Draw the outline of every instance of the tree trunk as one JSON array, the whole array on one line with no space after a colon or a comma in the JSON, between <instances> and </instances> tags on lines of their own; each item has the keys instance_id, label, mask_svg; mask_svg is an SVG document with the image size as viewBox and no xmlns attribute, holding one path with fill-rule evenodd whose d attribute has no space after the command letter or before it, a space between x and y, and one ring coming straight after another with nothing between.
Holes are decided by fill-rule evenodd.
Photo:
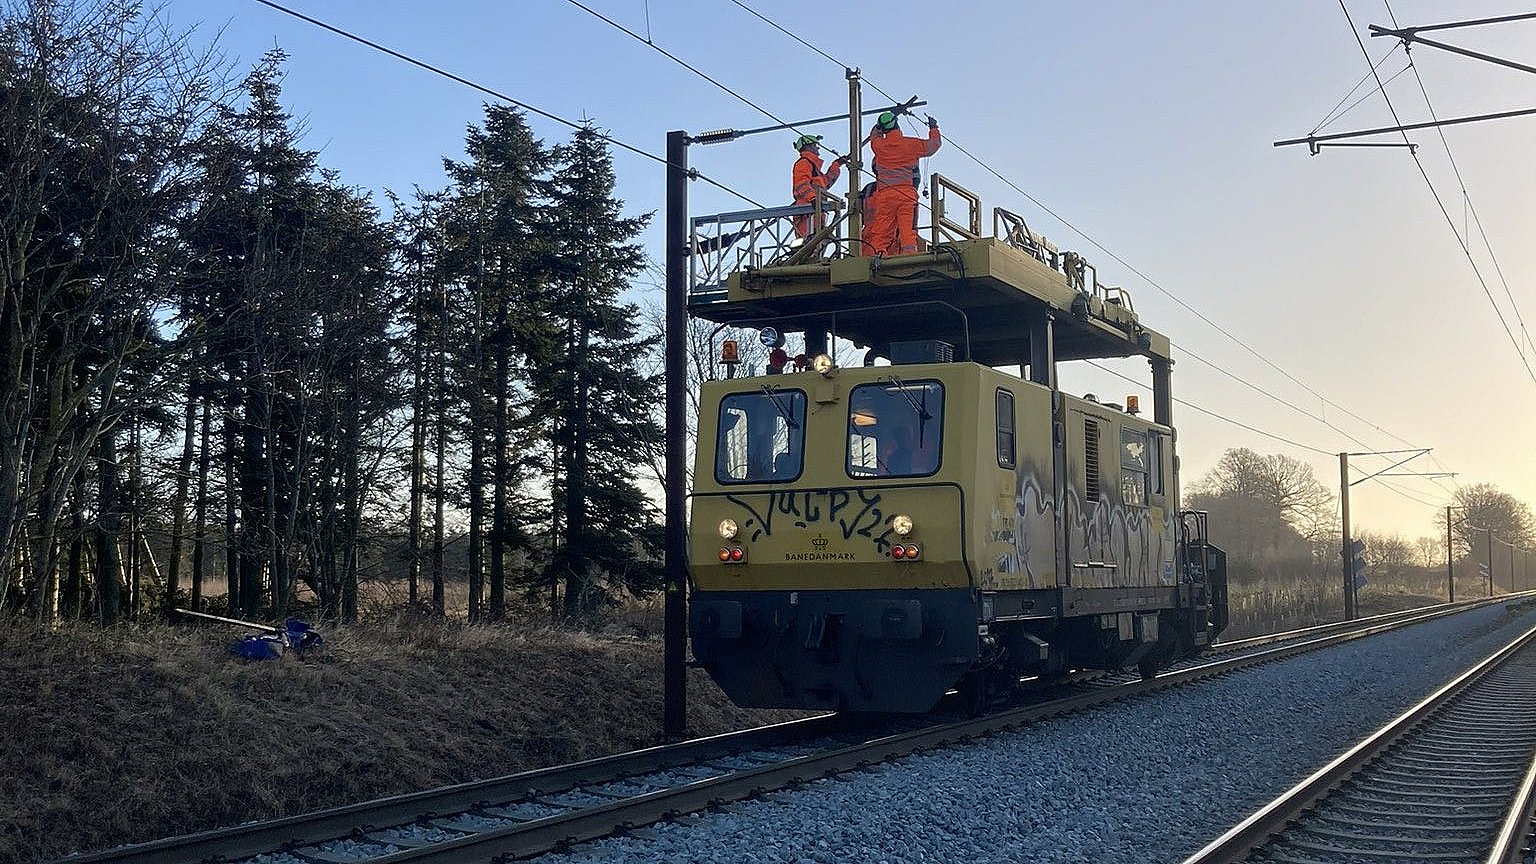
<instances>
[{"instance_id":1,"label":"tree trunk","mask_svg":"<svg viewBox=\"0 0 1536 864\"><path fill-rule=\"evenodd\" d=\"M131 621L138 621L143 603L142 579L143 561L142 521L140 513L142 505L142 452L139 417L136 411L130 424L130 446L131 450L127 496L129 554L128 561L130 607L128 616Z\"/></svg>"},{"instance_id":2,"label":"tree trunk","mask_svg":"<svg viewBox=\"0 0 1536 864\"><path fill-rule=\"evenodd\" d=\"M557 622L561 619L560 590L561 574L557 563L562 540L562 523L563 501L560 496L561 480L564 473L564 451L561 445L563 431L558 411L551 427L550 528L547 541L550 557L545 576L549 584L549 609L552 620Z\"/></svg>"},{"instance_id":3,"label":"tree trunk","mask_svg":"<svg viewBox=\"0 0 1536 864\"><path fill-rule=\"evenodd\" d=\"M225 567L227 588L226 611L232 618L241 615L241 586L237 512L239 491L237 475L238 456L237 451L238 434L237 429L238 420L235 413L235 393L229 393L223 423L225 503L224 526Z\"/></svg>"},{"instance_id":4,"label":"tree trunk","mask_svg":"<svg viewBox=\"0 0 1536 864\"><path fill-rule=\"evenodd\" d=\"M446 297L440 285L435 290L437 301L438 325L436 333L436 341L434 378L435 382L434 401L435 428L434 531L432 565L432 604L434 614L440 618L445 615L444 550L445 520L445 472L447 445L448 384L445 340L448 322Z\"/></svg>"},{"instance_id":5,"label":"tree trunk","mask_svg":"<svg viewBox=\"0 0 1536 864\"><path fill-rule=\"evenodd\" d=\"M342 597L342 616L344 621L356 621L358 613L358 576L361 511L361 417L355 400L348 400L342 425L343 449L345 460L343 471L344 519L342 544L345 566ZM352 379L352 392L360 390L359 372L354 371Z\"/></svg>"},{"instance_id":6,"label":"tree trunk","mask_svg":"<svg viewBox=\"0 0 1536 864\"><path fill-rule=\"evenodd\" d=\"M104 427L98 439L98 474L99 512L97 528L96 591L99 602L98 621L103 625L114 625L120 618L120 592L118 540L121 529L121 506L116 446L116 431L111 425Z\"/></svg>"},{"instance_id":7,"label":"tree trunk","mask_svg":"<svg viewBox=\"0 0 1536 864\"><path fill-rule=\"evenodd\" d=\"M486 374L483 341L484 317L481 298L484 292L482 247L482 275L476 286L475 310L471 328L471 385L468 392L469 429L471 449L468 481L469 485L468 590L469 619L472 623L481 620L485 503L484 496L485 386Z\"/></svg>"},{"instance_id":8,"label":"tree trunk","mask_svg":"<svg viewBox=\"0 0 1536 864\"><path fill-rule=\"evenodd\" d=\"M585 425L588 417L588 371L585 364L590 332L584 319L579 325L572 365L573 404L569 422L570 431L566 489L566 536L563 550L567 576L565 605L566 617L574 619L584 614L589 604L584 539L586 532L586 504L587 454Z\"/></svg>"},{"instance_id":9,"label":"tree trunk","mask_svg":"<svg viewBox=\"0 0 1536 864\"><path fill-rule=\"evenodd\" d=\"M87 488L86 481L86 471L80 470L76 474L73 484L74 490L70 506L71 512L71 543L61 600L62 613L67 619L78 620L84 618L88 607L85 601L86 589L85 564L86 529L85 516Z\"/></svg>"},{"instance_id":10,"label":"tree trunk","mask_svg":"<svg viewBox=\"0 0 1536 864\"><path fill-rule=\"evenodd\" d=\"M265 470L263 477L264 534L266 542L265 557L270 575L271 607L275 618L281 620L286 616L288 599L292 591L282 539L287 535L279 523L280 516L277 504L278 476L278 447L277 434L271 421L273 414L273 397L271 388L264 388L263 403L267 422L263 424L265 447L263 459Z\"/></svg>"},{"instance_id":11,"label":"tree trunk","mask_svg":"<svg viewBox=\"0 0 1536 864\"><path fill-rule=\"evenodd\" d=\"M202 592L207 529L208 489L211 466L211 429L212 399L205 394L201 410L198 461L198 483L195 510L195 521L191 571L190 608L194 611L202 611Z\"/></svg>"},{"instance_id":12,"label":"tree trunk","mask_svg":"<svg viewBox=\"0 0 1536 864\"><path fill-rule=\"evenodd\" d=\"M472 403L470 428L471 444L470 462L468 474L469 494L469 529L467 561L468 595L468 617L472 623L481 619L481 598L483 574L483 528L485 504L483 482L484 442L479 415L483 413L479 397L475 396Z\"/></svg>"},{"instance_id":13,"label":"tree trunk","mask_svg":"<svg viewBox=\"0 0 1536 864\"><path fill-rule=\"evenodd\" d=\"M425 292L420 289L418 272L418 284L414 307L415 318L412 339L412 388L411 453L408 527L408 607L413 615L417 612L419 583L422 569L421 558L426 436L424 361L425 342L423 331L425 313L424 298Z\"/></svg>"},{"instance_id":14,"label":"tree trunk","mask_svg":"<svg viewBox=\"0 0 1536 864\"><path fill-rule=\"evenodd\" d=\"M178 468L172 507L173 515L171 543L165 590L164 614L168 620L174 620L174 609L178 600L183 542L186 525L186 510L190 481L190 474L196 437L198 374L195 370L190 377L184 413L183 446Z\"/></svg>"},{"instance_id":15,"label":"tree trunk","mask_svg":"<svg viewBox=\"0 0 1536 864\"><path fill-rule=\"evenodd\" d=\"M508 395L509 347L503 338L497 344L495 363L495 394L493 503L492 526L490 534L490 620L501 621L505 614L505 569L509 470L508 465L509 434L508 425ZM507 312L504 299L499 316L501 328L505 328Z\"/></svg>"},{"instance_id":16,"label":"tree trunk","mask_svg":"<svg viewBox=\"0 0 1536 864\"><path fill-rule=\"evenodd\" d=\"M250 372L246 379L246 393L244 419L241 427L240 484L240 529L238 538L240 581L240 608L243 615L256 616L260 611L266 563L267 540L264 536L267 496L265 487L268 474L265 450L266 428L269 424L262 359L258 356L252 358Z\"/></svg>"}]
</instances>

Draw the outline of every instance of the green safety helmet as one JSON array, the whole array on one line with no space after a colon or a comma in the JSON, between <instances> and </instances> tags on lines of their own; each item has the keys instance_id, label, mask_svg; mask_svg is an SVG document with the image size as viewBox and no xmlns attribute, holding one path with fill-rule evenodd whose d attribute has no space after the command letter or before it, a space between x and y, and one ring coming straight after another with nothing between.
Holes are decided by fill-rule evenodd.
<instances>
[{"instance_id":1,"label":"green safety helmet","mask_svg":"<svg viewBox=\"0 0 1536 864\"><path fill-rule=\"evenodd\" d=\"M809 147L818 146L823 136L819 135L802 134L794 143L796 151L803 151Z\"/></svg>"},{"instance_id":2,"label":"green safety helmet","mask_svg":"<svg viewBox=\"0 0 1536 864\"><path fill-rule=\"evenodd\" d=\"M892 111L885 111L878 116L877 121L877 127L883 130L888 131L895 129L898 124L898 118L896 113Z\"/></svg>"}]
</instances>

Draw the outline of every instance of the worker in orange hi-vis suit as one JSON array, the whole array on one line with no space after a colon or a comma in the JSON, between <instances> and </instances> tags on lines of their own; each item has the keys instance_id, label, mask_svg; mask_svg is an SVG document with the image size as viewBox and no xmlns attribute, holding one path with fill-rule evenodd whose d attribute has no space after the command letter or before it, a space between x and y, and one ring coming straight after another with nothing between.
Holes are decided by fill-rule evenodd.
<instances>
[{"instance_id":1,"label":"worker in orange hi-vis suit","mask_svg":"<svg viewBox=\"0 0 1536 864\"><path fill-rule=\"evenodd\" d=\"M860 251L856 254L864 256L869 256L873 255L875 231L873 227L876 219L874 194L876 186L874 182L864 184L860 191L859 201L862 218L860 237Z\"/></svg>"},{"instance_id":2,"label":"worker in orange hi-vis suit","mask_svg":"<svg viewBox=\"0 0 1536 864\"><path fill-rule=\"evenodd\" d=\"M910 254L918 251L915 221L918 198L919 160L936 152L942 143L936 119L928 118L929 135L926 140L906 137L899 128L897 114L887 111L880 115L870 137L875 163L876 188L873 198L872 241L865 254L880 255Z\"/></svg>"},{"instance_id":3,"label":"worker in orange hi-vis suit","mask_svg":"<svg viewBox=\"0 0 1536 864\"><path fill-rule=\"evenodd\" d=\"M792 170L794 203L798 205L815 204L818 190L824 190L837 180L846 157L840 157L833 161L829 169L823 174L819 143L822 135L802 135L794 142L799 155ZM823 227L822 214L807 214L794 217L793 225L796 236L802 239Z\"/></svg>"}]
</instances>

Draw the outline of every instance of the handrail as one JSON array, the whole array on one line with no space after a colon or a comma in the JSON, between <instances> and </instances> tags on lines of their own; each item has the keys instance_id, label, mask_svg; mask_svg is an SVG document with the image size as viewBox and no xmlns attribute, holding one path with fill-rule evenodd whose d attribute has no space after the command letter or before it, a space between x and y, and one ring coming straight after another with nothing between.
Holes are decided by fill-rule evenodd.
<instances>
[{"instance_id":1,"label":"handrail","mask_svg":"<svg viewBox=\"0 0 1536 864\"><path fill-rule=\"evenodd\" d=\"M936 245L947 240L967 239L972 240L981 238L981 200L978 196L938 172L930 175L930 191L932 218L930 229L930 244ZM965 221L963 225L948 218L946 192L962 199L966 205Z\"/></svg>"},{"instance_id":2,"label":"handrail","mask_svg":"<svg viewBox=\"0 0 1536 864\"><path fill-rule=\"evenodd\" d=\"M689 296L721 293L732 271L813 265L831 258L864 257L860 239L848 236L849 217L857 205L827 189L817 188L814 202L692 217ZM1021 214L999 207L992 208L991 236L1005 245L1032 257L1063 276L1069 288L1086 295L1088 314L1115 319L1110 309L1117 308L1136 313L1129 290L1100 282L1095 265L1076 252L1062 249L1032 228ZM922 229L931 248L947 242L983 240L982 198L943 174L934 171L928 179L931 219ZM796 219L809 217L814 230L802 239L792 230Z\"/></svg>"}]
</instances>

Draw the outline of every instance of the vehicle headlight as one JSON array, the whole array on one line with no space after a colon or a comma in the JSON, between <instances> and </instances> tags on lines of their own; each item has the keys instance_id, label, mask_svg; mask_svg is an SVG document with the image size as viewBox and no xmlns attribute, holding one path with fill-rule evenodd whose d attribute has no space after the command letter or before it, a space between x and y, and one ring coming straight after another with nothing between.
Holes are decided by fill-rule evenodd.
<instances>
[{"instance_id":1,"label":"vehicle headlight","mask_svg":"<svg viewBox=\"0 0 1536 864\"><path fill-rule=\"evenodd\" d=\"M830 373L833 369L835 365L831 357L825 354L818 354L812 361L812 369L819 374L824 376Z\"/></svg>"},{"instance_id":2,"label":"vehicle headlight","mask_svg":"<svg viewBox=\"0 0 1536 864\"><path fill-rule=\"evenodd\" d=\"M738 533L739 529L737 522L729 517L719 522L717 528L718 533L721 538L728 541L735 539Z\"/></svg>"},{"instance_id":3,"label":"vehicle headlight","mask_svg":"<svg viewBox=\"0 0 1536 864\"><path fill-rule=\"evenodd\" d=\"M904 537L910 534L914 527L914 523L911 517L905 514L897 514L891 518L890 526L896 535Z\"/></svg>"}]
</instances>

